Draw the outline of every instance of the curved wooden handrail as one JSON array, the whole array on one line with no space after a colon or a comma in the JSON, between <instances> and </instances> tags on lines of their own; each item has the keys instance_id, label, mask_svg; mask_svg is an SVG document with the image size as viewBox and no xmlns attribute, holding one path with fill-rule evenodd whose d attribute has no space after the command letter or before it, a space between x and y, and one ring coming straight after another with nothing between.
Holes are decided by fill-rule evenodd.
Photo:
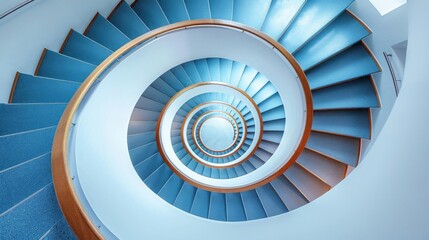
<instances>
[{"instance_id":1,"label":"curved wooden handrail","mask_svg":"<svg viewBox=\"0 0 429 240\"><path fill-rule=\"evenodd\" d=\"M282 174L298 157L303 150L310 134L313 116L313 108L311 91L305 75L298 63L291 54L284 49L279 43L265 34L244 25L232 21L207 19L205 20L193 20L181 22L165 26L149 32L129 42L116 51L100 64L87 78L76 92L67 106L58 125L54 139L52 150L52 164L53 180L56 193L60 206L68 222L79 239L103 239L102 235L98 229L90 219L77 195L70 172L68 164L68 142L70 135L70 128L72 125L72 120L80 104L91 87L100 75L113 63L122 55L128 52L140 44L161 34L174 31L182 28L207 25L230 27L248 32L264 40L269 43L283 55L290 63L296 72L304 90L307 110L305 128L303 136L301 141L290 161L263 182L258 183L258 186L264 184L273 180ZM257 185L250 185L239 189L243 191L255 188Z\"/></svg>"}]
</instances>

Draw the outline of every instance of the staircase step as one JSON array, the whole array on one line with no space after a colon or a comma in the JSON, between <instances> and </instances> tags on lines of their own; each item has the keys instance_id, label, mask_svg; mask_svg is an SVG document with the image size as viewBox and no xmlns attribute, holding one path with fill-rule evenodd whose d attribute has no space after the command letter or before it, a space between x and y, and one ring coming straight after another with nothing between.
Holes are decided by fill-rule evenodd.
<instances>
[{"instance_id":1,"label":"staircase step","mask_svg":"<svg viewBox=\"0 0 429 240\"><path fill-rule=\"evenodd\" d=\"M263 218L267 217L267 215L262 204L256 191L254 190L249 190L251 191L241 192L241 194L242 198L247 218L247 220L251 220Z\"/></svg>"},{"instance_id":2,"label":"staircase step","mask_svg":"<svg viewBox=\"0 0 429 240\"><path fill-rule=\"evenodd\" d=\"M187 8L187 11L189 15L190 19L194 20L197 19L209 19L211 18L210 13L210 9L209 0L185 0L185 4Z\"/></svg>"},{"instance_id":3,"label":"staircase step","mask_svg":"<svg viewBox=\"0 0 429 240\"><path fill-rule=\"evenodd\" d=\"M49 153L44 155L23 163L23 164L0 172L0 181L2 186L0 193L0 215L13 206L17 204L35 192L52 182L51 171L51 156Z\"/></svg>"},{"instance_id":4,"label":"staircase step","mask_svg":"<svg viewBox=\"0 0 429 240\"><path fill-rule=\"evenodd\" d=\"M256 189L257 192L263 206L266 211L268 217L278 215L289 211L288 210L287 208L272 186L270 184L266 184L266 185L260 187Z\"/></svg>"},{"instance_id":5,"label":"staircase step","mask_svg":"<svg viewBox=\"0 0 429 240\"><path fill-rule=\"evenodd\" d=\"M175 174L172 174L171 176L159 192L159 196L171 204L173 204L176 199L177 198L179 193L182 188L184 181L179 177Z\"/></svg>"},{"instance_id":6,"label":"staircase step","mask_svg":"<svg viewBox=\"0 0 429 240\"><path fill-rule=\"evenodd\" d=\"M50 240L58 239L67 240L77 240L77 238L69 225L64 217L62 217L59 221L46 232L41 238L41 239Z\"/></svg>"},{"instance_id":7,"label":"staircase step","mask_svg":"<svg viewBox=\"0 0 429 240\"><path fill-rule=\"evenodd\" d=\"M350 166L356 167L360 157L360 149L361 151L360 139L343 136L335 135L324 133L316 132L312 131L308 140L306 147L316 151L330 157L335 159Z\"/></svg>"},{"instance_id":8,"label":"staircase step","mask_svg":"<svg viewBox=\"0 0 429 240\"><path fill-rule=\"evenodd\" d=\"M322 5L319 0L307 0L305 4L295 18L279 41L289 52L293 53L296 51L314 36L328 25L350 5L355 0L325 0Z\"/></svg>"},{"instance_id":9,"label":"staircase step","mask_svg":"<svg viewBox=\"0 0 429 240\"><path fill-rule=\"evenodd\" d=\"M259 73L258 71L251 67L247 66L244 71L239 82L238 87L244 91L246 91L250 84L252 84L253 81Z\"/></svg>"},{"instance_id":10,"label":"staircase step","mask_svg":"<svg viewBox=\"0 0 429 240\"><path fill-rule=\"evenodd\" d=\"M157 121L160 115L160 112L156 111L145 110L143 109L135 108L132 113L130 120L133 121Z\"/></svg>"},{"instance_id":11,"label":"staircase step","mask_svg":"<svg viewBox=\"0 0 429 240\"><path fill-rule=\"evenodd\" d=\"M84 35L88 37L109 49L115 51L130 41L130 39L123 33L105 18L98 13L97 13L91 22L88 26L84 33Z\"/></svg>"},{"instance_id":12,"label":"staircase step","mask_svg":"<svg viewBox=\"0 0 429 240\"><path fill-rule=\"evenodd\" d=\"M158 193L168 180L171 176L173 173L170 169L166 164L162 164L161 166L148 177L144 180L145 184L153 191L156 193Z\"/></svg>"},{"instance_id":13,"label":"staircase step","mask_svg":"<svg viewBox=\"0 0 429 240\"><path fill-rule=\"evenodd\" d=\"M64 110L67 104L0 104L0 136L38 129L55 126L59 121Z\"/></svg>"},{"instance_id":14,"label":"staircase step","mask_svg":"<svg viewBox=\"0 0 429 240\"><path fill-rule=\"evenodd\" d=\"M300 165L304 167L322 179L332 187L334 186L344 179L345 174L347 167L347 165L309 150L304 150L300 156L297 161Z\"/></svg>"},{"instance_id":15,"label":"staircase step","mask_svg":"<svg viewBox=\"0 0 429 240\"><path fill-rule=\"evenodd\" d=\"M227 221L226 198L225 194L222 193L212 192L210 201L209 214L208 218L211 219L221 221Z\"/></svg>"},{"instance_id":16,"label":"staircase step","mask_svg":"<svg viewBox=\"0 0 429 240\"><path fill-rule=\"evenodd\" d=\"M371 139L371 120L370 111L366 109L357 109L355 110L335 110L319 111L315 111L313 120L312 129L313 130L353 137Z\"/></svg>"},{"instance_id":17,"label":"staircase step","mask_svg":"<svg viewBox=\"0 0 429 240\"><path fill-rule=\"evenodd\" d=\"M156 142L152 142L147 144L136 148L129 151L131 160L134 166L135 166L149 158L154 155L158 151L157 147Z\"/></svg>"},{"instance_id":18,"label":"staircase step","mask_svg":"<svg viewBox=\"0 0 429 240\"><path fill-rule=\"evenodd\" d=\"M277 193L289 211L293 210L309 202L296 187L283 175L282 175L278 177L278 178L271 182L271 184L274 189Z\"/></svg>"},{"instance_id":19,"label":"staircase step","mask_svg":"<svg viewBox=\"0 0 429 240\"><path fill-rule=\"evenodd\" d=\"M281 119L285 119L286 118L285 114L284 107L285 106L281 105L274 108L268 110L264 112L262 112L262 117L264 122L269 121L277 120Z\"/></svg>"},{"instance_id":20,"label":"staircase step","mask_svg":"<svg viewBox=\"0 0 429 240\"><path fill-rule=\"evenodd\" d=\"M108 19L113 25L126 35L129 39L133 39L138 37L150 31L150 30L140 18L128 4L126 1L121 0L119 3L109 16Z\"/></svg>"},{"instance_id":21,"label":"staircase step","mask_svg":"<svg viewBox=\"0 0 429 240\"><path fill-rule=\"evenodd\" d=\"M209 2L210 4L211 18L216 19L232 20L233 16L233 10L234 0L210 0Z\"/></svg>"},{"instance_id":22,"label":"staircase step","mask_svg":"<svg viewBox=\"0 0 429 240\"><path fill-rule=\"evenodd\" d=\"M37 68L34 75L44 77L58 79L67 80L77 82L83 82L96 67L96 66L74 58L45 49L42 54Z\"/></svg>"},{"instance_id":23,"label":"staircase step","mask_svg":"<svg viewBox=\"0 0 429 240\"><path fill-rule=\"evenodd\" d=\"M380 71L380 67L366 47L361 43L357 43L352 47L306 72L309 84L312 90L318 89L324 87L333 85L364 76Z\"/></svg>"},{"instance_id":24,"label":"staircase step","mask_svg":"<svg viewBox=\"0 0 429 240\"><path fill-rule=\"evenodd\" d=\"M357 19L347 11L341 14L338 18L297 52L294 56L299 63L302 69L305 71L323 61L360 41L371 33L371 31Z\"/></svg>"},{"instance_id":25,"label":"staircase step","mask_svg":"<svg viewBox=\"0 0 429 240\"><path fill-rule=\"evenodd\" d=\"M299 165L295 163L287 170L284 174L302 193L310 202L314 200L329 190L330 190L330 186Z\"/></svg>"},{"instance_id":26,"label":"staircase step","mask_svg":"<svg viewBox=\"0 0 429 240\"><path fill-rule=\"evenodd\" d=\"M169 21L170 24L179 22L189 20L189 15L186 8L184 1L185 0L158 0L158 2L166 16Z\"/></svg>"},{"instance_id":27,"label":"staircase step","mask_svg":"<svg viewBox=\"0 0 429 240\"><path fill-rule=\"evenodd\" d=\"M12 99L12 103L68 103L69 101L80 86L80 83L69 81L55 79L35 76L19 73L17 73L16 85L14 90Z\"/></svg>"},{"instance_id":28,"label":"staircase step","mask_svg":"<svg viewBox=\"0 0 429 240\"><path fill-rule=\"evenodd\" d=\"M194 202L193 203L190 213L204 218L208 218L209 209L210 205L210 197L211 193L207 191L200 189L198 189L195 194Z\"/></svg>"},{"instance_id":29,"label":"staircase step","mask_svg":"<svg viewBox=\"0 0 429 240\"><path fill-rule=\"evenodd\" d=\"M246 90L246 92L249 96L253 96L258 92L267 84L269 80L263 75L262 74L258 74L253 81Z\"/></svg>"},{"instance_id":30,"label":"staircase step","mask_svg":"<svg viewBox=\"0 0 429 240\"><path fill-rule=\"evenodd\" d=\"M176 200L174 202L174 206L175 206L185 211L186 212L190 212L193 204L194 198L197 190L198 189L186 182L184 182L182 188L181 188L179 193L177 196Z\"/></svg>"},{"instance_id":31,"label":"staircase step","mask_svg":"<svg viewBox=\"0 0 429 240\"><path fill-rule=\"evenodd\" d=\"M241 197L240 193L229 193L231 194L226 194L226 198L227 216L227 221L231 222L240 221L245 221L246 219L246 215Z\"/></svg>"},{"instance_id":32,"label":"staircase step","mask_svg":"<svg viewBox=\"0 0 429 240\"><path fill-rule=\"evenodd\" d=\"M155 154L136 165L135 164L135 169L141 179L145 179L152 173L161 166L164 162L158 152L157 154Z\"/></svg>"},{"instance_id":33,"label":"staircase step","mask_svg":"<svg viewBox=\"0 0 429 240\"><path fill-rule=\"evenodd\" d=\"M140 146L143 146L152 142L154 142L156 141L155 132L153 131L149 131L151 132L139 133L141 134L128 135L127 139L128 141L128 146L129 150L135 149L136 148Z\"/></svg>"},{"instance_id":34,"label":"staircase step","mask_svg":"<svg viewBox=\"0 0 429 240\"><path fill-rule=\"evenodd\" d=\"M234 0L233 15L233 20L249 26L256 29L261 29L267 14L270 7L270 1L262 0L253 0L251 5L248 0Z\"/></svg>"},{"instance_id":35,"label":"staircase step","mask_svg":"<svg viewBox=\"0 0 429 240\"><path fill-rule=\"evenodd\" d=\"M267 15L261 31L273 38L273 39L278 40L283 34L289 25L304 5L306 0L285 1L283 0L273 0L269 11Z\"/></svg>"},{"instance_id":36,"label":"staircase step","mask_svg":"<svg viewBox=\"0 0 429 240\"><path fill-rule=\"evenodd\" d=\"M29 160L40 156L51 151L53 138L55 133L56 127L51 127L10 135L0 136L0 172L6 169L17 165Z\"/></svg>"},{"instance_id":37,"label":"staircase step","mask_svg":"<svg viewBox=\"0 0 429 240\"><path fill-rule=\"evenodd\" d=\"M110 56L113 52L109 49L89 38L77 32L72 29L69 33L61 48L60 53L83 61L91 64L98 65L103 62L106 58Z\"/></svg>"},{"instance_id":38,"label":"staircase step","mask_svg":"<svg viewBox=\"0 0 429 240\"><path fill-rule=\"evenodd\" d=\"M341 109L364 108L376 108L380 106L379 104L378 95L371 77L363 77L354 80L328 87L316 90L312 92L313 100L313 106L315 110L334 109Z\"/></svg>"},{"instance_id":39,"label":"staircase step","mask_svg":"<svg viewBox=\"0 0 429 240\"><path fill-rule=\"evenodd\" d=\"M152 30L160 27L168 25L169 23L166 17L157 0L138 0L140 1L135 1L135 2L132 6L133 9L146 25L148 27Z\"/></svg>"},{"instance_id":40,"label":"staircase step","mask_svg":"<svg viewBox=\"0 0 429 240\"><path fill-rule=\"evenodd\" d=\"M164 104L160 103L146 97L142 96L143 97L140 97L136 105L136 108L138 108L153 111L161 112L164 107Z\"/></svg>"},{"instance_id":41,"label":"staircase step","mask_svg":"<svg viewBox=\"0 0 429 240\"><path fill-rule=\"evenodd\" d=\"M264 130L263 136L262 138L263 140L275 143L280 143L281 140L283 136L283 132L273 131L266 131Z\"/></svg>"},{"instance_id":42,"label":"staircase step","mask_svg":"<svg viewBox=\"0 0 429 240\"><path fill-rule=\"evenodd\" d=\"M52 227L56 223L62 218L62 214L58 204L54 190L53 185L50 184L32 195L18 205L1 215L0 230L3 239L38 239Z\"/></svg>"},{"instance_id":43,"label":"staircase step","mask_svg":"<svg viewBox=\"0 0 429 240\"><path fill-rule=\"evenodd\" d=\"M146 132L153 131L153 129L155 129L157 122L155 121L147 122L149 121L144 122L138 121L130 121L128 128L128 135L138 134Z\"/></svg>"}]
</instances>

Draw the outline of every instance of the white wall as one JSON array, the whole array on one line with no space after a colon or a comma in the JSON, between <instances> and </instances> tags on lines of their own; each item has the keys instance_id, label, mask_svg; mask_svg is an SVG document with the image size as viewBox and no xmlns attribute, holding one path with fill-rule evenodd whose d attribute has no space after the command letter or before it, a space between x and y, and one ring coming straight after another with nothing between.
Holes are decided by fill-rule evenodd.
<instances>
[{"instance_id":1,"label":"white wall","mask_svg":"<svg viewBox=\"0 0 429 240\"><path fill-rule=\"evenodd\" d=\"M58 51L71 27L81 32L85 29L98 10L102 15L106 17L119 1L117 0L75 0L71 1L65 0L37 0L25 7L0 21L0 103L7 102L16 71L33 74L43 49L46 48ZM0 1L0 11L1 13L23 1L14 0Z\"/></svg>"}]
</instances>

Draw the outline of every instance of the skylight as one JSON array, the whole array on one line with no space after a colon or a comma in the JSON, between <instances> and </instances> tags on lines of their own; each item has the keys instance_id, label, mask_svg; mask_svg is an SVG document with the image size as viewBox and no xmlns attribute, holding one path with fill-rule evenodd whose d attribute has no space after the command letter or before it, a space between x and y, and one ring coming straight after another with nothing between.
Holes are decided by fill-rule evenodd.
<instances>
[{"instance_id":1,"label":"skylight","mask_svg":"<svg viewBox=\"0 0 429 240\"><path fill-rule=\"evenodd\" d=\"M407 0L369 0L374 6L382 16L394 10L407 3Z\"/></svg>"}]
</instances>

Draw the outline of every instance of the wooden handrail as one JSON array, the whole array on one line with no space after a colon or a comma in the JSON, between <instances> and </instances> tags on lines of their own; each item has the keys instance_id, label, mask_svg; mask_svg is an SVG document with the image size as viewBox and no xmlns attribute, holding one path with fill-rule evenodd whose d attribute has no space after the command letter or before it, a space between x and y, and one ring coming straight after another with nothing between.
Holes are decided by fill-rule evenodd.
<instances>
[{"instance_id":1,"label":"wooden handrail","mask_svg":"<svg viewBox=\"0 0 429 240\"><path fill-rule=\"evenodd\" d=\"M131 41L116 51L105 60L90 74L77 91L67 106L60 120L54 139L52 151L52 164L53 180L56 193L60 206L68 222L79 239L104 239L99 230L91 220L85 211L82 203L78 196L70 173L68 155L69 150L68 145L72 120L82 101L99 76L120 57L139 45L146 41L154 38L159 35L187 27L202 26L223 26L245 31L259 37L270 44L286 58L296 72L303 88L306 102L306 121L303 136L297 148L290 161L286 164L274 174L268 178L263 182L270 182L279 176L294 163L303 150L310 134L313 116L313 109L311 91L306 76L297 62L292 55L288 52L277 42L265 34L241 24L229 21L221 20L190 20L165 26L149 32ZM242 190L251 189L255 187L254 185L243 188Z\"/></svg>"}]
</instances>

